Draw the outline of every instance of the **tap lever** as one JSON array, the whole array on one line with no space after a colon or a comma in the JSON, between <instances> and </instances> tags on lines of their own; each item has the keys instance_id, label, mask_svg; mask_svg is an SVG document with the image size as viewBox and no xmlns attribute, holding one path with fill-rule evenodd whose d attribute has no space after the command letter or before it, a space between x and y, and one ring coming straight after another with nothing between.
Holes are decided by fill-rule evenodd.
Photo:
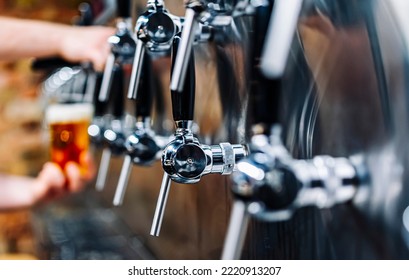
<instances>
[{"instance_id":1,"label":"tap lever","mask_svg":"<svg viewBox=\"0 0 409 280\"><path fill-rule=\"evenodd\" d=\"M240 259L241 254L245 239L248 225L249 221L249 215L247 209L247 203L240 200L236 200L233 205L231 212L230 219L221 258L223 260L235 260Z\"/></svg>"},{"instance_id":2,"label":"tap lever","mask_svg":"<svg viewBox=\"0 0 409 280\"><path fill-rule=\"evenodd\" d=\"M114 197L113 204L115 206L117 206L122 205L124 197L128 183L132 168L132 159L130 155L126 155L124 159L123 165L121 171L118 183Z\"/></svg>"},{"instance_id":3,"label":"tap lever","mask_svg":"<svg viewBox=\"0 0 409 280\"><path fill-rule=\"evenodd\" d=\"M154 80L155 74L152 70L152 62L150 57L146 52L142 61L142 65L140 75L140 81L138 89L139 93L136 102L136 111L135 115L137 119L143 119L150 118L152 108L153 100L155 93L155 87Z\"/></svg>"},{"instance_id":4,"label":"tap lever","mask_svg":"<svg viewBox=\"0 0 409 280\"><path fill-rule=\"evenodd\" d=\"M98 97L99 93L101 89L103 77L103 74L101 73L96 72L96 78L94 87L93 92L94 115L96 117L102 117L106 112L107 107L106 109L107 102L101 102Z\"/></svg>"},{"instance_id":5,"label":"tap lever","mask_svg":"<svg viewBox=\"0 0 409 280\"><path fill-rule=\"evenodd\" d=\"M112 72L114 68L115 60L115 55L112 53L110 53L107 59L104 70L100 92L98 98L100 102L107 102L109 97L109 92L111 88L112 76Z\"/></svg>"},{"instance_id":6,"label":"tap lever","mask_svg":"<svg viewBox=\"0 0 409 280\"><path fill-rule=\"evenodd\" d=\"M94 14L92 8L90 4L86 2L82 2L78 7L78 10L80 14L76 19L75 21L75 25L80 26L90 26L93 24L94 18Z\"/></svg>"},{"instance_id":7,"label":"tap lever","mask_svg":"<svg viewBox=\"0 0 409 280\"><path fill-rule=\"evenodd\" d=\"M132 1L130 0L117 0L117 17L124 18L130 18L131 16L131 11Z\"/></svg>"},{"instance_id":8,"label":"tap lever","mask_svg":"<svg viewBox=\"0 0 409 280\"><path fill-rule=\"evenodd\" d=\"M186 6L185 19L183 26L181 37L181 41L179 45L178 50L179 55L176 58L173 69L172 74L170 87L172 91L179 92L183 92L185 85L185 81L189 63L189 60L191 56L195 34L198 28L199 23L197 18L201 11L203 11L203 6L201 2L197 0L189 0Z\"/></svg>"},{"instance_id":9,"label":"tap lever","mask_svg":"<svg viewBox=\"0 0 409 280\"><path fill-rule=\"evenodd\" d=\"M171 182L170 178L166 172L165 172L163 177L159 195L152 224L150 234L153 236L159 236L162 224L164 214L170 189Z\"/></svg>"},{"instance_id":10,"label":"tap lever","mask_svg":"<svg viewBox=\"0 0 409 280\"><path fill-rule=\"evenodd\" d=\"M176 122L181 121L192 121L194 117L195 90L195 69L194 54L195 53L191 52L186 60L188 62L186 71L187 73L187 79L185 79L183 87L178 90L171 90L172 104L173 117ZM181 38L176 36L174 40L173 48L172 61L172 78L175 72L176 63L181 55L183 58L184 53L180 52L180 48Z\"/></svg>"},{"instance_id":11,"label":"tap lever","mask_svg":"<svg viewBox=\"0 0 409 280\"><path fill-rule=\"evenodd\" d=\"M304 0L294 0L290 1L286 0L274 0L274 5L267 33L266 32L267 37L264 46L261 59L261 68L265 76L272 79L283 76L288 56L290 52L290 47L295 33L300 12Z\"/></svg>"},{"instance_id":12,"label":"tap lever","mask_svg":"<svg viewBox=\"0 0 409 280\"><path fill-rule=\"evenodd\" d=\"M141 76L142 67L145 56L145 48L144 44L141 40L137 39L136 47L134 57L132 70L131 74L129 87L127 95L128 99L137 99L137 95Z\"/></svg>"},{"instance_id":13,"label":"tap lever","mask_svg":"<svg viewBox=\"0 0 409 280\"><path fill-rule=\"evenodd\" d=\"M109 148L104 148L102 152L99 169L96 182L96 190L98 191L102 191L104 188L108 172L111 156L111 152Z\"/></svg>"},{"instance_id":14,"label":"tap lever","mask_svg":"<svg viewBox=\"0 0 409 280\"><path fill-rule=\"evenodd\" d=\"M112 87L111 85L109 96L112 108L112 113L113 117L117 119L121 119L123 117L125 109L124 90L124 71L122 67L115 67L112 71Z\"/></svg>"}]
</instances>

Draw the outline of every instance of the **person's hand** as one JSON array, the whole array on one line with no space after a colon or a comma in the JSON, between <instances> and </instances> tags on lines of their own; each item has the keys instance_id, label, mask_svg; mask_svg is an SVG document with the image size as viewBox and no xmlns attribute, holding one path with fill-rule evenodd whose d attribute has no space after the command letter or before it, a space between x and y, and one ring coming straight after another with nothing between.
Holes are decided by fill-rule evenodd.
<instances>
[{"instance_id":1,"label":"person's hand","mask_svg":"<svg viewBox=\"0 0 409 280\"><path fill-rule=\"evenodd\" d=\"M115 29L110 27L91 26L89 27L67 27L62 37L60 49L60 55L67 60L75 62L79 61L82 62L92 62L93 66L96 71L103 71L106 60L110 51L110 46L107 39L115 33Z\"/></svg>"},{"instance_id":2,"label":"person's hand","mask_svg":"<svg viewBox=\"0 0 409 280\"><path fill-rule=\"evenodd\" d=\"M35 180L36 180L33 196L33 204L40 201L52 199L59 197L68 193L73 193L81 191L87 183L91 181L95 177L96 171L95 165L90 154L86 153L81 159L81 168L77 163L71 162L67 163L63 171L57 164L50 162L45 163L41 171Z\"/></svg>"}]
</instances>

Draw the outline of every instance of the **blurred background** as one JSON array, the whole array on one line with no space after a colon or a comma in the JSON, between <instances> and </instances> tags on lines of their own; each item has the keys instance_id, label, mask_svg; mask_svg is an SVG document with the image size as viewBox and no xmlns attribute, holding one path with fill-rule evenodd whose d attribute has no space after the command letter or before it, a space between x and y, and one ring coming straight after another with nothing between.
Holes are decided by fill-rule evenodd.
<instances>
[{"instance_id":1,"label":"blurred background","mask_svg":"<svg viewBox=\"0 0 409 280\"><path fill-rule=\"evenodd\" d=\"M0 62L0 152L2 156L0 160L0 172L19 175L29 175L36 176L47 158L48 147L44 145L42 130L42 111L41 104L38 98L38 87L44 77L44 73L33 72L30 66L32 60L22 60L15 62ZM78 13L78 6L81 1L77 0L0 0L0 15L29 19L38 19L69 24ZM0 214L0 258L10 258L21 255L28 257L34 257L34 244L29 211L25 210ZM5 25L0 28L7 28Z\"/></svg>"}]
</instances>

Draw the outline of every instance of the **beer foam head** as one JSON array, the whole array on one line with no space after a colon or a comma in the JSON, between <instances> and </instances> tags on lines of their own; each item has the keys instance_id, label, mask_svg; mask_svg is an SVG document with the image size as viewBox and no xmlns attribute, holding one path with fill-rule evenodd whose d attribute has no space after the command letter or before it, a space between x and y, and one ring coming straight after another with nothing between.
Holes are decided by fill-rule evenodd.
<instances>
[{"instance_id":1,"label":"beer foam head","mask_svg":"<svg viewBox=\"0 0 409 280\"><path fill-rule=\"evenodd\" d=\"M47 107L45 115L45 119L47 123L55 123L74 122L84 120L91 120L93 116L93 105L89 103L78 103L76 104L52 104Z\"/></svg>"}]
</instances>

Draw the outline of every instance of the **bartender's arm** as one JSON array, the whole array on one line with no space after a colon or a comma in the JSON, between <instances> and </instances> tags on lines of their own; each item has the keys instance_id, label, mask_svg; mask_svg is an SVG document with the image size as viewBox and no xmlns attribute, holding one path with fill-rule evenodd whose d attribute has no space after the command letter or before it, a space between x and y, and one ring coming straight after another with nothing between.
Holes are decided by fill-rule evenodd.
<instances>
[{"instance_id":1,"label":"bartender's arm","mask_svg":"<svg viewBox=\"0 0 409 280\"><path fill-rule=\"evenodd\" d=\"M36 57L38 58L54 56L60 56L69 61L74 62L84 62L91 61L96 70L102 70L109 52L109 45L107 42L108 37L114 34L115 30L110 27L95 26L85 27L79 27L36 20L18 19L0 16L0 60L14 60L22 58Z\"/></svg>"}]
</instances>

